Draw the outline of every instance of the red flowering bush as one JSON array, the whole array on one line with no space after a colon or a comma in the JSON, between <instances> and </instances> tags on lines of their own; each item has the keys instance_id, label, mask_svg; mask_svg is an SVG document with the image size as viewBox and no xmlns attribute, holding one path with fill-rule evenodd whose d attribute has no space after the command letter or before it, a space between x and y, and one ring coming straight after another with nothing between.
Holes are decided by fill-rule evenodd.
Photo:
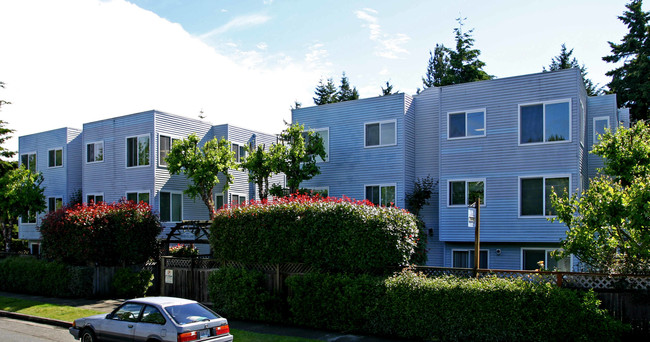
<instances>
[{"instance_id":1,"label":"red flowering bush","mask_svg":"<svg viewBox=\"0 0 650 342\"><path fill-rule=\"evenodd\" d=\"M222 209L217 212L211 230L211 244L214 256L219 259L249 263L306 263L324 271L341 272L369 273L385 271L387 266L397 266L409 264L411 256L418 250L419 231L415 216L402 209L376 206L367 201L357 201L346 198L295 195L270 202L251 202L245 205Z\"/></svg>"},{"instance_id":2,"label":"red flowering bush","mask_svg":"<svg viewBox=\"0 0 650 342\"><path fill-rule=\"evenodd\" d=\"M145 203L120 202L111 204L100 203L89 206L85 205L76 205L72 207L66 207L50 213L43 220L40 227L42 238L42 251L49 258L75 265L89 265L98 264L104 266L123 266L143 263L152 257L156 257L158 253L157 237L162 230L157 216L152 213L149 205Z\"/></svg>"}]
</instances>

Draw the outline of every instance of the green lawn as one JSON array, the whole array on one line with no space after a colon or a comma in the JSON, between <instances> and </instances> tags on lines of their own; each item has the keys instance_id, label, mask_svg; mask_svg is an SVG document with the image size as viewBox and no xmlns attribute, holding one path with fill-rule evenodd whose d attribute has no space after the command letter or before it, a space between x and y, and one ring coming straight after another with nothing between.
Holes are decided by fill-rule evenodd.
<instances>
[{"instance_id":1,"label":"green lawn","mask_svg":"<svg viewBox=\"0 0 650 342\"><path fill-rule=\"evenodd\" d=\"M102 312L77 308L68 306L64 306L14 298L0 296L0 310L19 313L41 317L49 318L72 322L75 319L92 315L104 313ZM237 342L253 342L257 341L262 342L312 342L316 340L292 337L255 333L241 330L231 329L231 333Z\"/></svg>"}]
</instances>

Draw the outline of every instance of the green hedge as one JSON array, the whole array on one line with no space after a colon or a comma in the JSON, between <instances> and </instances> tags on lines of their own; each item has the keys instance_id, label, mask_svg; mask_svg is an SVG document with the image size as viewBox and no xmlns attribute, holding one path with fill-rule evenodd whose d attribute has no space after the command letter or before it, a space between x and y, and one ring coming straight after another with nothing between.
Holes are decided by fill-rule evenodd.
<instances>
[{"instance_id":1,"label":"green hedge","mask_svg":"<svg viewBox=\"0 0 650 342\"><path fill-rule=\"evenodd\" d=\"M300 195L281 199L272 203L253 203L248 205L223 209L217 212L211 230L211 244L214 256L218 259L236 261L246 263L305 263L324 271L360 273L382 272L389 266L408 265L411 257L418 251L419 231L415 216L402 209L374 206L366 201L362 202L345 199L312 197Z\"/></svg>"},{"instance_id":2,"label":"green hedge","mask_svg":"<svg viewBox=\"0 0 650 342\"><path fill-rule=\"evenodd\" d=\"M88 267L83 267L69 266L56 262L50 262L29 257L13 257L0 260L0 290L4 291L56 297L87 297L92 295L93 287L93 270Z\"/></svg>"}]
</instances>

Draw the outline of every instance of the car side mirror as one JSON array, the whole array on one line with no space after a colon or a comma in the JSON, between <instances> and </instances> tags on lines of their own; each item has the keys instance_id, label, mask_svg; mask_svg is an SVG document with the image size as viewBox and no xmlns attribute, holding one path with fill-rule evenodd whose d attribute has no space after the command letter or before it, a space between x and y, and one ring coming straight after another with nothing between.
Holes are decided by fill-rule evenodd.
<instances>
[{"instance_id":1,"label":"car side mirror","mask_svg":"<svg viewBox=\"0 0 650 342\"><path fill-rule=\"evenodd\" d=\"M113 315L111 314L107 314L105 318L108 319L112 319L113 317Z\"/></svg>"}]
</instances>

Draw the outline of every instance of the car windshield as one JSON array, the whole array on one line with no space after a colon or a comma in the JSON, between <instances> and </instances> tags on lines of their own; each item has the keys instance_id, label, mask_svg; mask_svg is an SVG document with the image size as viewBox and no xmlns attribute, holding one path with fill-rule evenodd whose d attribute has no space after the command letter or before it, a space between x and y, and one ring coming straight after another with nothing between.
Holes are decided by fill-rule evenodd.
<instances>
[{"instance_id":1,"label":"car windshield","mask_svg":"<svg viewBox=\"0 0 650 342\"><path fill-rule=\"evenodd\" d=\"M208 321L214 319L220 318L221 317L209 309L198 303L191 303L189 304L177 305L173 305L165 307L165 309L170 316L177 324L182 325L195 322L204 321Z\"/></svg>"}]
</instances>

